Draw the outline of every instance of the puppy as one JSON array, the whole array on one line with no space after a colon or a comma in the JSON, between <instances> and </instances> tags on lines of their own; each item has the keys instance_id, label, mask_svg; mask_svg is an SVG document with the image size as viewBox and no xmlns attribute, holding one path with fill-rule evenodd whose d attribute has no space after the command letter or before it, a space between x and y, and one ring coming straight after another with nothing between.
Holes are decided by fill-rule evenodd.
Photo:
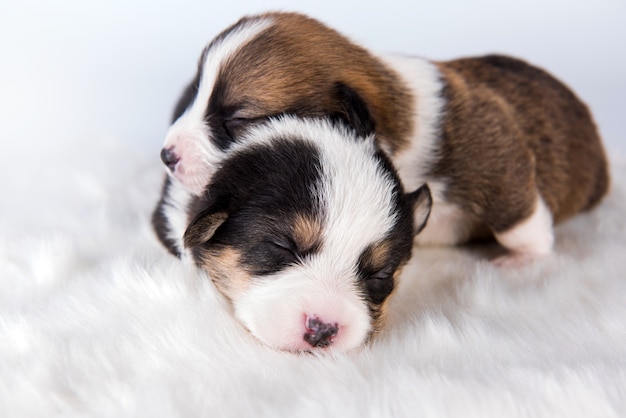
<instances>
[{"instance_id":1,"label":"puppy","mask_svg":"<svg viewBox=\"0 0 626 418\"><path fill-rule=\"evenodd\" d=\"M497 55L437 62L414 57L374 55L318 21L293 13L269 13L242 19L218 35L202 52L195 77L180 97L161 155L170 173L163 190L163 197L153 216L161 238L175 255L183 250L176 245L176 231L181 230L160 203L199 195L218 169L223 153L244 137L246 129L272 116L285 113L306 117L345 118L355 96L363 100L374 121L377 141L393 162L408 191L428 182L435 201L427 228L415 238L418 244L451 245L490 235L509 250L508 259L514 261L549 253L553 245L553 225L596 205L609 188L608 164L595 126L587 107L564 85L545 72L522 61Z\"/></svg>"},{"instance_id":2,"label":"puppy","mask_svg":"<svg viewBox=\"0 0 626 418\"><path fill-rule=\"evenodd\" d=\"M410 256L413 238L425 225L431 206L430 194L426 185L406 195L389 159L375 144L373 136L361 137L341 123L283 116L254 127L221 156L218 170L202 193L179 206L180 200L163 202L170 214L176 214L184 227L177 234L176 248L183 248L182 256L191 258L196 265L206 270L218 289L231 302L234 314L251 333L267 345L278 349L294 351L322 349L331 345L340 350L347 350L362 344L372 332L380 327L387 298L392 291L399 271Z\"/></svg>"}]
</instances>

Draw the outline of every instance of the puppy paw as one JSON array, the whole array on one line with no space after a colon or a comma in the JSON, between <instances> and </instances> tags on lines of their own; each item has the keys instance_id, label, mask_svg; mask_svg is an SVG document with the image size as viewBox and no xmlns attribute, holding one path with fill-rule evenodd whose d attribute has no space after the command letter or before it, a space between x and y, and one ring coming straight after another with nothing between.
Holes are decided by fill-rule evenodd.
<instances>
[{"instance_id":1,"label":"puppy paw","mask_svg":"<svg viewBox=\"0 0 626 418\"><path fill-rule=\"evenodd\" d=\"M493 260L494 264L504 266L519 266L528 264L545 255L551 253L554 241L554 235L552 225L552 215L542 198L538 197L534 211L527 219L523 220L508 230L494 233L498 242L510 252Z\"/></svg>"}]
</instances>

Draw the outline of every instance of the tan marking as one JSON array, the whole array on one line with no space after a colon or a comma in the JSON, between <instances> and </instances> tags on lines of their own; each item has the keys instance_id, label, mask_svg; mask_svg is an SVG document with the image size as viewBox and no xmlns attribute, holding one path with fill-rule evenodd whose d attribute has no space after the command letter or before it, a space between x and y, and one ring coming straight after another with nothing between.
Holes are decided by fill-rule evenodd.
<instances>
[{"instance_id":1,"label":"tan marking","mask_svg":"<svg viewBox=\"0 0 626 418\"><path fill-rule=\"evenodd\" d=\"M383 302L382 304L377 306L369 303L370 309L374 309L378 314L372 318L371 331L369 335L367 340L369 341L385 327L387 319L387 314L389 301L395 292L395 290L398 286L398 281L404 267L404 265L400 265L393 274L394 286L393 290Z\"/></svg>"},{"instance_id":2,"label":"tan marking","mask_svg":"<svg viewBox=\"0 0 626 418\"><path fill-rule=\"evenodd\" d=\"M364 252L362 256L361 262L364 267L372 271L376 271L380 270L384 268L387 261L388 256L391 249L391 242L387 240L384 240L368 247Z\"/></svg>"},{"instance_id":3,"label":"tan marking","mask_svg":"<svg viewBox=\"0 0 626 418\"><path fill-rule=\"evenodd\" d=\"M201 267L208 272L210 277L220 292L225 296L232 301L247 289L250 284L251 275L242 268L240 263L241 255L238 251L231 247L225 247L221 249L212 249L201 256Z\"/></svg>"},{"instance_id":4,"label":"tan marking","mask_svg":"<svg viewBox=\"0 0 626 418\"><path fill-rule=\"evenodd\" d=\"M385 326L387 321L387 317L388 303L394 292L393 290L392 293L384 300L382 304L377 307L377 314L372 320L371 327L372 331L371 332L372 336L376 334L382 330ZM396 285L393 289L395 290Z\"/></svg>"},{"instance_id":5,"label":"tan marking","mask_svg":"<svg viewBox=\"0 0 626 418\"><path fill-rule=\"evenodd\" d=\"M372 334L375 334L381 331L385 326L387 319L387 311L388 301L391 293L385 300L378 308L378 315L374 318L372 318L371 329Z\"/></svg>"},{"instance_id":6,"label":"tan marking","mask_svg":"<svg viewBox=\"0 0 626 418\"><path fill-rule=\"evenodd\" d=\"M390 241L386 240L376 244L372 247L369 256L370 267L371 265L374 271L383 268L387 261L388 256L391 249L391 245Z\"/></svg>"},{"instance_id":7,"label":"tan marking","mask_svg":"<svg viewBox=\"0 0 626 418\"><path fill-rule=\"evenodd\" d=\"M399 282L398 281L401 276L402 272L404 268L404 264L400 266L399 266L393 274L394 283L396 286L394 286L394 290Z\"/></svg>"},{"instance_id":8,"label":"tan marking","mask_svg":"<svg viewBox=\"0 0 626 418\"><path fill-rule=\"evenodd\" d=\"M293 236L295 243L300 251L307 251L312 249L320 243L322 231L322 225L319 220L303 215L298 215L295 220L293 227Z\"/></svg>"}]
</instances>

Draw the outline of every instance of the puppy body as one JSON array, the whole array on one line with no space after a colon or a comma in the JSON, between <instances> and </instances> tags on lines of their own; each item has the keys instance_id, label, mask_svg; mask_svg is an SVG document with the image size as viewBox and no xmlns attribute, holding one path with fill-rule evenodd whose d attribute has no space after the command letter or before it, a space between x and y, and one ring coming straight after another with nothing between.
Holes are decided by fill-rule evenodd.
<instances>
[{"instance_id":1,"label":"puppy body","mask_svg":"<svg viewBox=\"0 0 626 418\"><path fill-rule=\"evenodd\" d=\"M394 170L384 153L376 148L373 137L362 138L342 125L324 120L303 120L292 117L281 117L252 128L243 140L230 147L204 193L192 199L184 212L187 226L179 245L185 249L183 253L208 272L217 287L232 304L235 316L260 340L272 347L296 351L332 346L345 350L358 346L380 325L386 299L393 289L396 275L410 256L413 238L426 221L430 207L430 196L426 186L411 194L405 194ZM414 221L414 213L422 214Z\"/></svg>"},{"instance_id":2,"label":"puppy body","mask_svg":"<svg viewBox=\"0 0 626 418\"><path fill-rule=\"evenodd\" d=\"M456 244L493 234L501 244L512 251L527 254L543 254L552 250L552 225L593 207L607 191L609 182L606 157L589 111L566 87L543 71L514 58L493 55L438 63L427 63L417 58L385 57L386 61L406 80L411 80L417 103L415 140L392 156L402 180L409 189L414 184L429 183L435 203L428 226L415 240L421 244ZM437 111L439 118L431 117Z\"/></svg>"},{"instance_id":3,"label":"puppy body","mask_svg":"<svg viewBox=\"0 0 626 418\"><path fill-rule=\"evenodd\" d=\"M391 158L408 190L428 181L435 201L427 228L415 239L420 244L456 244L491 235L514 254L543 254L552 250L552 225L596 205L608 188L608 169L601 143L587 107L566 87L545 72L517 59L494 55L435 63L417 57L375 56L319 22L295 13L271 13L243 19L219 35L203 52L196 77L181 96L162 154L173 178L167 180L154 223L161 238L172 252L181 253L174 243L180 232L166 206L183 195L198 196L219 167L221 155L243 136L247 129L268 117L285 113L306 117L328 116L349 120L354 95L363 101L373 118L379 145Z\"/></svg>"}]
</instances>

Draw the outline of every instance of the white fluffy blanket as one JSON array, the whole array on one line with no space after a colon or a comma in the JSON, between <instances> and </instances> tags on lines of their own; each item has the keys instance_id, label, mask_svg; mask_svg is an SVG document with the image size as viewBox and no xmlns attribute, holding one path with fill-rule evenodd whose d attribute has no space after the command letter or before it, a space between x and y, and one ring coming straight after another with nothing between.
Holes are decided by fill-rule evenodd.
<instances>
[{"instance_id":1,"label":"white fluffy blanket","mask_svg":"<svg viewBox=\"0 0 626 418\"><path fill-rule=\"evenodd\" d=\"M35 151L25 144L4 150L0 186L0 417L41 416L104 416L111 417L278 416L537 417L624 417L626 413L626 160L613 157L613 189L600 207L557 228L556 254L530 267L514 270L498 269L485 260L490 248L418 249L391 301L388 328L370 345L347 354L301 355L273 351L261 345L235 321L207 278L165 253L153 235L148 221L163 177L157 149L135 149L107 141L60 145L44 144Z\"/></svg>"}]
</instances>

